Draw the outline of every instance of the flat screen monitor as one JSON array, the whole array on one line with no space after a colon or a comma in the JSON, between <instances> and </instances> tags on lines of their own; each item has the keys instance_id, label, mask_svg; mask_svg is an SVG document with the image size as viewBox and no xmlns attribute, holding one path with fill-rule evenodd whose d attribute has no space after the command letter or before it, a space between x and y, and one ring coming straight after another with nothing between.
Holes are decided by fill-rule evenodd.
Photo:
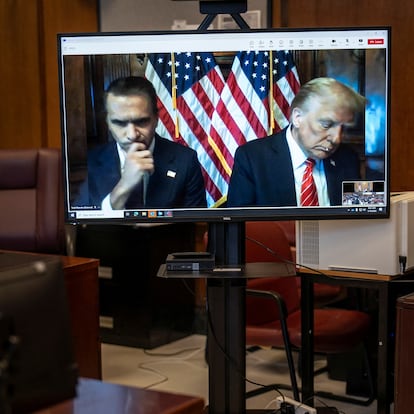
<instances>
[{"instance_id":1,"label":"flat screen monitor","mask_svg":"<svg viewBox=\"0 0 414 414\"><path fill-rule=\"evenodd\" d=\"M74 397L76 393L78 372L73 353L69 317L69 313L61 260L53 257L2 251L0 257L0 412L17 414L32 412Z\"/></svg>"},{"instance_id":2,"label":"flat screen monitor","mask_svg":"<svg viewBox=\"0 0 414 414\"><path fill-rule=\"evenodd\" d=\"M58 35L62 138L64 166L66 220L71 223L234 222L265 220L360 218L384 218L389 216L390 93L390 29L386 27L364 28L280 29L64 34ZM309 156L316 161L313 172L318 197L314 206L301 203L305 159ZM136 108L137 92L126 95L136 80L143 78L150 81L156 93L156 105Z\"/></svg>"}]
</instances>

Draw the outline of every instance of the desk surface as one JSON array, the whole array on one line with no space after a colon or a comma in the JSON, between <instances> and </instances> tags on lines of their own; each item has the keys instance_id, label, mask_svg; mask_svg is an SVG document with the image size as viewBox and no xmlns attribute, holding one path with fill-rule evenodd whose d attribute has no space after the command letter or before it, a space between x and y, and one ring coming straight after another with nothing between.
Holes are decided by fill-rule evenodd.
<instances>
[{"instance_id":1,"label":"desk surface","mask_svg":"<svg viewBox=\"0 0 414 414\"><path fill-rule=\"evenodd\" d=\"M37 412L35 414L145 414L202 414L204 411L204 400L200 397L188 396L179 394L175 394L153 390L147 390L134 387L108 383L96 380L82 378L79 382L78 387L78 396L73 400L67 401Z\"/></svg>"},{"instance_id":2,"label":"desk surface","mask_svg":"<svg viewBox=\"0 0 414 414\"><path fill-rule=\"evenodd\" d=\"M368 273L357 272L349 271L329 270L323 269L311 269L302 267L298 267L297 271L301 274L308 274L313 275L317 274L324 275L328 277L348 278L355 279L360 279L380 281L389 281L403 277L404 275L399 274L393 275L388 275Z\"/></svg>"}]
</instances>

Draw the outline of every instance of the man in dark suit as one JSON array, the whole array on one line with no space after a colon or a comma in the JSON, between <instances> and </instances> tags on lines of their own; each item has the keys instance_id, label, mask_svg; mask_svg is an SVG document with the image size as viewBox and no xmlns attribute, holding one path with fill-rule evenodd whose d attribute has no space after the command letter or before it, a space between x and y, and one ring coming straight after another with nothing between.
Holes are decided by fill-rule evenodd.
<instances>
[{"instance_id":1,"label":"man in dark suit","mask_svg":"<svg viewBox=\"0 0 414 414\"><path fill-rule=\"evenodd\" d=\"M206 201L204 183L196 152L189 148L161 137L155 132L158 121L157 96L152 84L144 77L127 77L112 81L105 94L108 127L114 140L102 146L91 150L88 156L88 178L80 189L79 196L76 202L76 206L95 206L107 210L152 208L206 207Z\"/></svg>"},{"instance_id":2,"label":"man in dark suit","mask_svg":"<svg viewBox=\"0 0 414 414\"><path fill-rule=\"evenodd\" d=\"M307 161L313 162L313 181L316 186L317 198L315 205L326 206L342 205L342 182L358 180L360 176L360 167L358 157L348 146L342 143L344 129L354 126L358 115L363 112L365 105L365 98L340 82L330 78L316 78L303 85L291 104L290 125L282 131L271 136L251 141L237 149L228 194L228 207L243 206L306 206L301 201L302 183Z\"/></svg>"}]
</instances>

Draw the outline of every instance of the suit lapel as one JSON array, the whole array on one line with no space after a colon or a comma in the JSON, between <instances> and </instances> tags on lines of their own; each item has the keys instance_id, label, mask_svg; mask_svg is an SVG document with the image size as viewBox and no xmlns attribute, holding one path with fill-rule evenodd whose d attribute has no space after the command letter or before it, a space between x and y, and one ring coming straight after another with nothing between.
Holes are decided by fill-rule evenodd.
<instances>
[{"instance_id":1,"label":"suit lapel","mask_svg":"<svg viewBox=\"0 0 414 414\"><path fill-rule=\"evenodd\" d=\"M272 140L271 146L273 153L269 162L272 162L275 166L274 168L278 171L277 176L274 177L275 181L279 187L283 187L283 196L288 198L284 201L290 205L296 205L296 192L294 179L294 175L290 153L286 137L286 129L280 133L276 134Z\"/></svg>"},{"instance_id":2,"label":"suit lapel","mask_svg":"<svg viewBox=\"0 0 414 414\"><path fill-rule=\"evenodd\" d=\"M172 179L177 171L176 164L176 156L174 152L168 151L168 146L163 139L156 135L155 140L154 154L155 169L154 173L150 176L147 191L147 198L146 200L148 205L161 204L166 200L171 199L174 189L174 185L171 185L173 181Z\"/></svg>"},{"instance_id":3,"label":"suit lapel","mask_svg":"<svg viewBox=\"0 0 414 414\"><path fill-rule=\"evenodd\" d=\"M96 167L97 177L98 177L97 184L99 188L99 194L108 194L116 184L119 180L121 176L120 168L120 164L119 157L115 142L114 142L104 147L99 155L98 160Z\"/></svg>"},{"instance_id":4,"label":"suit lapel","mask_svg":"<svg viewBox=\"0 0 414 414\"><path fill-rule=\"evenodd\" d=\"M342 183L341 177L338 177L338 172L339 174L335 153L332 157L324 160L324 165L325 175L327 183L328 193L331 205L340 205L341 203L342 194L341 181Z\"/></svg>"}]
</instances>

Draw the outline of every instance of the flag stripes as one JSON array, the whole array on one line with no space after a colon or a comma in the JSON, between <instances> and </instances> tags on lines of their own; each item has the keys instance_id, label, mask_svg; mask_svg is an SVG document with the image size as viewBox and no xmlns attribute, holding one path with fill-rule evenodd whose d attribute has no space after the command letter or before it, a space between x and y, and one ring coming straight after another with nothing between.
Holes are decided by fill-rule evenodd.
<instances>
[{"instance_id":1,"label":"flag stripes","mask_svg":"<svg viewBox=\"0 0 414 414\"><path fill-rule=\"evenodd\" d=\"M205 181L208 207L219 206L225 201L233 163L233 158L237 147L252 139L260 138L284 128L288 124L290 103L299 89L299 79L291 52L287 51L267 52L243 51L235 54L226 81L212 53L195 53L149 54L145 75L153 84L158 95L159 119L157 134L193 148L197 153L202 168Z\"/></svg>"}]
</instances>

